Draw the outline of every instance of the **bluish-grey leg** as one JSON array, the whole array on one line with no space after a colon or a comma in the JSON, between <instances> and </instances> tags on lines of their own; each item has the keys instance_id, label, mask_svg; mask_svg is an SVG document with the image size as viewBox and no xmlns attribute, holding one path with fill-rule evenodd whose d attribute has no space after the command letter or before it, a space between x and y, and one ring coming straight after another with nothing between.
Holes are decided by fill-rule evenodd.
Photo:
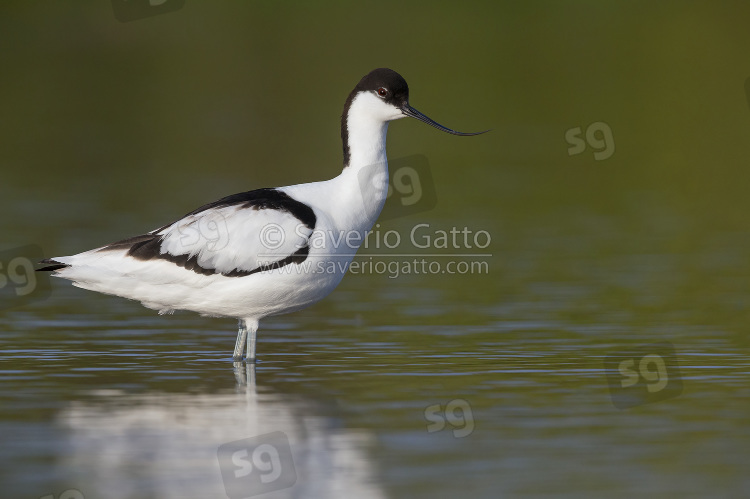
<instances>
[{"instance_id":1,"label":"bluish-grey leg","mask_svg":"<svg viewBox=\"0 0 750 499\"><path fill-rule=\"evenodd\" d=\"M256 348L257 332L259 324L257 320L247 319L245 321L246 337L249 331L249 337L247 343L247 351L246 362L252 363L256 363Z\"/></svg>"},{"instance_id":2,"label":"bluish-grey leg","mask_svg":"<svg viewBox=\"0 0 750 499\"><path fill-rule=\"evenodd\" d=\"M233 359L234 361L238 361L242 360L242 353L245 348L246 340L247 342L248 331L246 323L244 319L239 319L238 324L238 333L234 350ZM253 342L255 341L254 337L255 333L253 333ZM248 344L248 353L250 348ZM254 353L254 346L253 351Z\"/></svg>"}]
</instances>

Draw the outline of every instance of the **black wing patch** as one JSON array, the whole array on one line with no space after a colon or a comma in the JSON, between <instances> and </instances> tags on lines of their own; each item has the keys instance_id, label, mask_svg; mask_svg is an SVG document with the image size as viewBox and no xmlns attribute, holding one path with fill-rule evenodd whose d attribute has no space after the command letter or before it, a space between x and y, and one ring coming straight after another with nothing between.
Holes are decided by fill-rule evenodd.
<instances>
[{"instance_id":1,"label":"black wing patch","mask_svg":"<svg viewBox=\"0 0 750 499\"><path fill-rule=\"evenodd\" d=\"M212 209L230 206L236 206L240 209L270 209L288 212L303 223L309 230L314 230L317 221L317 217L311 207L294 199L285 193L274 188L265 188L231 195L205 205L185 215L187 217ZM120 250L127 250L128 255L140 260L162 259L202 275L214 275L218 273L215 269L201 267L198 263L198 256L176 255L161 252L163 236L158 233L174 224L174 221L150 233L133 237L112 243L99 249L99 251ZM309 245L305 245L292 254L278 261L262 265L249 271L236 269L222 274L227 277L243 277L256 273L283 267L292 263L301 263L305 261L309 253Z\"/></svg>"}]
</instances>

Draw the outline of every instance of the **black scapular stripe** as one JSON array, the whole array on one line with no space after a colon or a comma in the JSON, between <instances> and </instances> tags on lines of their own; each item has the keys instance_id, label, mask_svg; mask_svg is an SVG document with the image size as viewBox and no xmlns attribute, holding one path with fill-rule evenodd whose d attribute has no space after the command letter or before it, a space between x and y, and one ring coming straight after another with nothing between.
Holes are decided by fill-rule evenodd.
<instances>
[{"instance_id":1,"label":"black scapular stripe","mask_svg":"<svg viewBox=\"0 0 750 499\"><path fill-rule=\"evenodd\" d=\"M288 212L303 223L308 229L314 230L317 219L315 214L311 207L294 199L285 193L273 188L265 188L231 195L202 206L187 214L184 218L212 209L230 206L236 206L240 209L271 209ZM128 255L140 260L162 259L202 275L214 275L220 273L213 269L201 267L198 263L197 255L175 255L168 253L161 253L161 246L164 236L156 234L171 226L174 222L161 227L152 233L136 236L113 243L103 247L98 251L121 250L126 250ZM305 245L294 253L276 262L261 265L255 269L247 270L236 269L221 274L227 277L242 277L268 270L280 268L293 263L301 263L305 261L309 253L309 246Z\"/></svg>"}]
</instances>

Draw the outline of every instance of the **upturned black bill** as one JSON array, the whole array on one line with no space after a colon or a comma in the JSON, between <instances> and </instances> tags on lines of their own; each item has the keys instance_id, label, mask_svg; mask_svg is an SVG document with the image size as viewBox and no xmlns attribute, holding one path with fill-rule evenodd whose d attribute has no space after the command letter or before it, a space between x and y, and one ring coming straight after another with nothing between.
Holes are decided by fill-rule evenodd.
<instances>
[{"instance_id":1,"label":"upturned black bill","mask_svg":"<svg viewBox=\"0 0 750 499\"><path fill-rule=\"evenodd\" d=\"M455 135L464 136L472 136L485 133L490 130L479 132L468 133L456 131L448 128L436 122L412 107L407 105L401 108L402 112L407 116L415 118L436 128L444 132Z\"/></svg>"}]
</instances>

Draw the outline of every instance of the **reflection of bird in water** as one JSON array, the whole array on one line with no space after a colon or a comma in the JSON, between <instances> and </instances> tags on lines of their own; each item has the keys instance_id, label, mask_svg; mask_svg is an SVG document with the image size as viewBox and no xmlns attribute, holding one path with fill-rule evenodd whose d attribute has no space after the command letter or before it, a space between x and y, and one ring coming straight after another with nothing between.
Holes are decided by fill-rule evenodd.
<instances>
[{"instance_id":1,"label":"reflection of bird in water","mask_svg":"<svg viewBox=\"0 0 750 499\"><path fill-rule=\"evenodd\" d=\"M247 343L247 360L254 361L257 329L261 318L299 310L321 300L339 284L356 252L375 222L386 200L388 189L386 138L388 122L409 116L453 135L477 135L453 131L435 122L409 105L409 85L393 70L383 68L374 70L361 79L346 100L341 123L344 157L343 172L331 180L271 189L260 189L229 196L196 209L180 219L143 235L132 237L80 254L45 260L43 270L54 271L56 276L72 280L78 287L137 300L163 314L185 309L209 316L233 317L240 321L233 359L239 360ZM311 244L312 238L321 239L317 244Z\"/></svg>"},{"instance_id":2,"label":"reflection of bird in water","mask_svg":"<svg viewBox=\"0 0 750 499\"><path fill-rule=\"evenodd\" d=\"M329 497L384 498L370 453L375 437L367 431L342 428L337 421L324 415L330 408L265 390L260 394L255 392L255 365L240 363L235 364L235 374L239 385L236 392L190 394L160 393L134 395L115 390L93 392L84 402L74 402L59 414L57 421L64 429L65 439L57 460L57 473L88 497L127 499L144 498L225 497L225 476L242 470L243 459L221 459L220 448L250 440L275 446L274 435L283 434L291 453L276 462L293 466L295 480L276 490L274 497Z\"/></svg>"},{"instance_id":3,"label":"reflection of bird in water","mask_svg":"<svg viewBox=\"0 0 750 499\"><path fill-rule=\"evenodd\" d=\"M256 367L255 363L246 363L235 361L233 364L235 378L238 388L246 387L246 393L256 393L255 374Z\"/></svg>"}]
</instances>

